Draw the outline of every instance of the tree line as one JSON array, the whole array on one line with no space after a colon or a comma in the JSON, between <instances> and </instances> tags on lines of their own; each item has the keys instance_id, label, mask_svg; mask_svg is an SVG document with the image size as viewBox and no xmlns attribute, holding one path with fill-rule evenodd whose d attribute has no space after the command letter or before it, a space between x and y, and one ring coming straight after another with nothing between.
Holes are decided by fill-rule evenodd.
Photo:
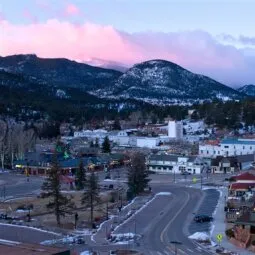
<instances>
[{"instance_id":1,"label":"tree line","mask_svg":"<svg viewBox=\"0 0 255 255\"><path fill-rule=\"evenodd\" d=\"M42 191L44 191L50 199L47 205L48 209L54 212L56 219L57 225L60 226L61 224L61 217L64 217L67 213L72 214L77 209L72 201L71 197L64 195L61 191L61 168L58 161L56 155L53 159L50 170L46 179L42 186ZM100 187L98 177L94 171L89 174L88 175L85 166L81 160L79 166L75 174L75 186L78 191L83 191L81 197L81 202L84 206L90 210L90 222L92 229L94 226L94 212L95 208L100 202ZM138 153L132 156L130 166L128 170L128 190L129 198L133 198L143 192L148 186L149 181L147 168L145 162L145 157L142 153Z\"/></svg>"},{"instance_id":2,"label":"tree line","mask_svg":"<svg viewBox=\"0 0 255 255\"><path fill-rule=\"evenodd\" d=\"M0 152L1 168L5 168L5 165L9 165L13 169L14 160L23 160L26 152L34 148L37 136L34 126L30 126L23 122L18 123L9 118L5 120L0 120Z\"/></svg>"}]
</instances>

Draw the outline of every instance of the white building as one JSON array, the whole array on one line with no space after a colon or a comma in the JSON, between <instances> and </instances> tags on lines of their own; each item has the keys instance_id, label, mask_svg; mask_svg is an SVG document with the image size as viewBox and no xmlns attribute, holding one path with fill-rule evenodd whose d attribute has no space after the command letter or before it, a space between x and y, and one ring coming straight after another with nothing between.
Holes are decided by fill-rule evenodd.
<instances>
[{"instance_id":1,"label":"white building","mask_svg":"<svg viewBox=\"0 0 255 255\"><path fill-rule=\"evenodd\" d=\"M179 140L183 139L183 124L180 120L180 122L174 121L169 121L168 124L168 137L172 139L176 139Z\"/></svg>"},{"instance_id":2,"label":"white building","mask_svg":"<svg viewBox=\"0 0 255 255\"><path fill-rule=\"evenodd\" d=\"M130 138L128 134L129 133L123 130L121 131L114 131L110 132L108 138L109 136L109 140L119 145L129 145L129 142Z\"/></svg>"},{"instance_id":3,"label":"white building","mask_svg":"<svg viewBox=\"0 0 255 255\"><path fill-rule=\"evenodd\" d=\"M216 144L207 144L199 145L199 155L205 157L213 157L213 158L217 156L231 156L242 155L253 154L255 151L255 139L223 139L223 140Z\"/></svg>"},{"instance_id":4,"label":"white building","mask_svg":"<svg viewBox=\"0 0 255 255\"><path fill-rule=\"evenodd\" d=\"M189 156L167 155L152 155L148 158L147 162L147 166L149 170L157 172L166 173L175 173L180 174L184 172L187 172L191 174L200 174L202 171L207 169L206 165L203 159L195 156Z\"/></svg>"},{"instance_id":5,"label":"white building","mask_svg":"<svg viewBox=\"0 0 255 255\"><path fill-rule=\"evenodd\" d=\"M96 129L98 130L89 130L75 131L74 133L74 137L81 137L98 138L103 138L108 135L108 132L106 130L100 129Z\"/></svg>"}]
</instances>

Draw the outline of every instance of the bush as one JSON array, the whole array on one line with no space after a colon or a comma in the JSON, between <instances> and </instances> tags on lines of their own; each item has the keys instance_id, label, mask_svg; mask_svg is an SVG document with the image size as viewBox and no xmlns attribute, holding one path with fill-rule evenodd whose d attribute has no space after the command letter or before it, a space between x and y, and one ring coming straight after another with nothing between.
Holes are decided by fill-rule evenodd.
<instances>
[{"instance_id":1,"label":"bush","mask_svg":"<svg viewBox=\"0 0 255 255\"><path fill-rule=\"evenodd\" d=\"M253 240L251 244L254 246L255 246L255 240Z\"/></svg>"},{"instance_id":2,"label":"bush","mask_svg":"<svg viewBox=\"0 0 255 255\"><path fill-rule=\"evenodd\" d=\"M235 237L233 229L227 229L225 232L226 236L230 238L231 238Z\"/></svg>"}]
</instances>

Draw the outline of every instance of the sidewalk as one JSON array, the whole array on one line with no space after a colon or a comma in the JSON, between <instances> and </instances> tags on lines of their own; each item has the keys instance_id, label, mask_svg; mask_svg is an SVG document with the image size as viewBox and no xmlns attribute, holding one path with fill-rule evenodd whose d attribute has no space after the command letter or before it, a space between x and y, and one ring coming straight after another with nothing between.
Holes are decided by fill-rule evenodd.
<instances>
[{"instance_id":1,"label":"sidewalk","mask_svg":"<svg viewBox=\"0 0 255 255\"><path fill-rule=\"evenodd\" d=\"M115 215L110 216L110 219L102 223L94 234L89 239L87 236L87 243L90 244L95 245L95 243L104 245L104 244L108 244L107 237L110 233L114 231L119 225L124 223L132 214L143 206L150 200L154 197L154 194L150 194L149 196L145 196L137 197L128 204L122 208L121 212L117 212L117 214Z\"/></svg>"},{"instance_id":2,"label":"sidewalk","mask_svg":"<svg viewBox=\"0 0 255 255\"><path fill-rule=\"evenodd\" d=\"M211 238L213 242L217 243L216 236L218 234L222 234L223 236L222 243L221 241L221 246L230 251L236 252L237 253L241 255L253 255L255 254L247 250L239 248L230 243L226 237L225 233L226 227L226 225L224 221L225 215L224 209L225 203L225 196L227 196L227 187L223 187L218 190L221 191L221 195L218 202L215 213L214 218L213 227L211 233Z\"/></svg>"}]
</instances>

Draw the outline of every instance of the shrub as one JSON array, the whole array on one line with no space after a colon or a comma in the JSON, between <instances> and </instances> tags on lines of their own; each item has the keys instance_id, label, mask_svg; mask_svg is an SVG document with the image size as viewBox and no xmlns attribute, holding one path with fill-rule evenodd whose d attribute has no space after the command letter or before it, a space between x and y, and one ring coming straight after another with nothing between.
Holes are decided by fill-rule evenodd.
<instances>
[{"instance_id":1,"label":"shrub","mask_svg":"<svg viewBox=\"0 0 255 255\"><path fill-rule=\"evenodd\" d=\"M227 229L225 232L226 236L230 238L236 237L234 235L234 233L233 229Z\"/></svg>"},{"instance_id":2,"label":"shrub","mask_svg":"<svg viewBox=\"0 0 255 255\"><path fill-rule=\"evenodd\" d=\"M253 240L251 244L254 246L255 246L255 240Z\"/></svg>"}]
</instances>

